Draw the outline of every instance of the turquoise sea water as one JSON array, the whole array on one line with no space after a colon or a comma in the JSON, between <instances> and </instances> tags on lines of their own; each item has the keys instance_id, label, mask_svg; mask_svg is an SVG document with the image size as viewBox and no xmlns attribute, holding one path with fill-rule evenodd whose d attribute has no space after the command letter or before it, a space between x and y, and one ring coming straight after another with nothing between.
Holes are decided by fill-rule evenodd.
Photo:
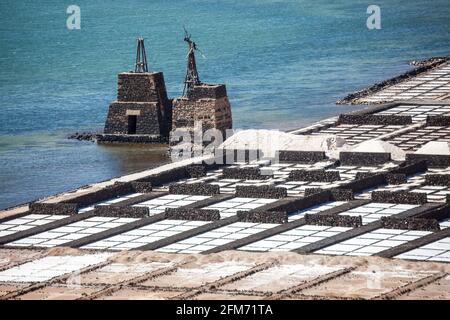
<instances>
[{"instance_id":1,"label":"turquoise sea water","mask_svg":"<svg viewBox=\"0 0 450 320\"><path fill-rule=\"evenodd\" d=\"M86 130L101 130L109 103L116 98L116 74L133 68L136 36L145 36L150 69L163 71L170 97L181 94L185 67L186 48L183 42L183 24L189 29L206 58L197 57L200 76L203 81L226 83L233 110L234 126L238 128L275 128L283 130L300 127L320 119L357 108L353 106L337 106L333 103L347 93L407 70L409 60L449 54L450 26L450 4L447 0L425 1L323 1L227 0L167 1L159 0L101 1L73 0L20 1L1 0L0 8L0 208L31 200L39 197L159 164L167 161L161 149L99 146L91 143L69 141L64 138L69 133ZM76 3L81 9L81 30L67 30L66 25L66 7ZM366 26L367 8L371 3L381 6L381 30L368 30Z\"/></svg>"}]
</instances>

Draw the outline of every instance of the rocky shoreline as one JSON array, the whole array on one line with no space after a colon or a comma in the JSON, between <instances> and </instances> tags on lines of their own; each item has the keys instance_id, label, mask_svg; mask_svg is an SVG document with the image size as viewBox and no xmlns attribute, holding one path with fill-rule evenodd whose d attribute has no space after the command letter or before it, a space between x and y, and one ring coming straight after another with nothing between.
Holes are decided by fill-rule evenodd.
<instances>
[{"instance_id":1,"label":"rocky shoreline","mask_svg":"<svg viewBox=\"0 0 450 320\"><path fill-rule=\"evenodd\" d=\"M82 133L77 132L72 134L71 134L66 138L68 139L82 141L87 141L96 142L98 133L92 132L80 132Z\"/></svg>"},{"instance_id":2,"label":"rocky shoreline","mask_svg":"<svg viewBox=\"0 0 450 320\"><path fill-rule=\"evenodd\" d=\"M390 86L397 84L401 82L412 78L420 74L435 68L449 61L450 61L450 56L445 57L434 57L424 60L413 60L408 64L417 67L413 69L393 78L382 81L371 86L355 92L348 95L342 99L339 100L335 103L339 105L348 104L352 105L357 104L367 104L369 103L360 100L360 99L380 91Z\"/></svg>"}]
</instances>

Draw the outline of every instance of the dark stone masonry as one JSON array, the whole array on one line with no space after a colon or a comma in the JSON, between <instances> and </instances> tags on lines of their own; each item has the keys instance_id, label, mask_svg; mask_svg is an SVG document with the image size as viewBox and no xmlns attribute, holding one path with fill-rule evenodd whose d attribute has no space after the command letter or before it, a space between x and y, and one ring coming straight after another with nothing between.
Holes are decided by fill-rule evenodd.
<instances>
[{"instance_id":1,"label":"dark stone masonry","mask_svg":"<svg viewBox=\"0 0 450 320\"><path fill-rule=\"evenodd\" d=\"M118 88L117 101L113 102L110 106L104 130L104 135L152 135L156 139L167 138L171 127L171 103L167 96L164 78L162 72L147 72L141 73L125 72L118 75ZM99 141L107 141L100 136Z\"/></svg>"},{"instance_id":2,"label":"dark stone masonry","mask_svg":"<svg viewBox=\"0 0 450 320\"><path fill-rule=\"evenodd\" d=\"M188 173L189 177L194 178L198 178L206 176L207 170L206 166L202 165L190 165L192 166L187 166L186 169Z\"/></svg>"},{"instance_id":3,"label":"dark stone masonry","mask_svg":"<svg viewBox=\"0 0 450 320\"><path fill-rule=\"evenodd\" d=\"M182 184L174 184L169 186L169 192L172 194L198 195L211 196L216 195L220 193L220 186L206 183L184 183Z\"/></svg>"},{"instance_id":4,"label":"dark stone masonry","mask_svg":"<svg viewBox=\"0 0 450 320\"><path fill-rule=\"evenodd\" d=\"M236 179L253 180L257 180L266 179L270 177L267 175L262 175L261 172L260 168L254 167L246 168L242 168L224 167L222 171L222 177L225 179Z\"/></svg>"},{"instance_id":5,"label":"dark stone masonry","mask_svg":"<svg viewBox=\"0 0 450 320\"><path fill-rule=\"evenodd\" d=\"M429 174L425 175L425 185L438 186L450 186L450 174Z\"/></svg>"},{"instance_id":6,"label":"dark stone masonry","mask_svg":"<svg viewBox=\"0 0 450 320\"><path fill-rule=\"evenodd\" d=\"M292 170L289 174L288 181L302 181L325 182L332 182L340 180L340 175L338 171L313 170Z\"/></svg>"},{"instance_id":7,"label":"dark stone masonry","mask_svg":"<svg viewBox=\"0 0 450 320\"><path fill-rule=\"evenodd\" d=\"M344 152L340 152L339 158L342 165L359 166L365 166L378 165L386 163L391 161L391 153L377 153L373 152L369 153L363 152L347 152L342 151Z\"/></svg>"},{"instance_id":8,"label":"dark stone masonry","mask_svg":"<svg viewBox=\"0 0 450 320\"><path fill-rule=\"evenodd\" d=\"M249 186L238 185L236 188L236 194L235 192L236 197L257 198L278 199L282 198L287 197L287 190L286 188L270 186Z\"/></svg>"},{"instance_id":9,"label":"dark stone masonry","mask_svg":"<svg viewBox=\"0 0 450 320\"><path fill-rule=\"evenodd\" d=\"M288 222L288 216L286 212L276 211L264 211L253 210L249 211L238 211L237 213L238 219L240 222L263 223L283 224Z\"/></svg>"},{"instance_id":10,"label":"dark stone masonry","mask_svg":"<svg viewBox=\"0 0 450 320\"><path fill-rule=\"evenodd\" d=\"M374 191L370 194L373 202L387 203L408 204L417 205L421 205L427 203L427 194L425 193L412 192L402 191Z\"/></svg>"},{"instance_id":11,"label":"dark stone masonry","mask_svg":"<svg viewBox=\"0 0 450 320\"><path fill-rule=\"evenodd\" d=\"M311 225L329 226L336 227L347 227L356 228L362 226L362 220L361 216L335 215L337 214L320 214L322 215L314 214L305 214L305 220L306 224Z\"/></svg>"},{"instance_id":12,"label":"dark stone masonry","mask_svg":"<svg viewBox=\"0 0 450 320\"><path fill-rule=\"evenodd\" d=\"M386 217L382 217L381 220L383 228L392 229L414 230L423 231L439 231L440 227L439 223L436 219L414 218L404 218Z\"/></svg>"},{"instance_id":13,"label":"dark stone masonry","mask_svg":"<svg viewBox=\"0 0 450 320\"><path fill-rule=\"evenodd\" d=\"M445 167L450 166L450 155L433 155L423 154L411 153L407 153L406 156L406 160L407 162L411 162L426 161L428 167Z\"/></svg>"},{"instance_id":14,"label":"dark stone masonry","mask_svg":"<svg viewBox=\"0 0 450 320\"><path fill-rule=\"evenodd\" d=\"M403 184L407 182L407 178L406 174L395 174L389 173L385 175L387 183L391 185L396 185Z\"/></svg>"},{"instance_id":15,"label":"dark stone masonry","mask_svg":"<svg viewBox=\"0 0 450 320\"><path fill-rule=\"evenodd\" d=\"M189 145L192 153L194 149L192 142L194 129L199 129L201 135L208 129L216 129L222 134L221 141L217 141L217 145L221 143L226 135L226 130L232 128L232 120L231 107L227 95L226 85L222 84L209 84L201 83L197 78L195 83L189 85L187 92L183 92L183 96L173 99L168 98L163 72L149 72L145 60L145 68L135 68L135 71L118 73L117 100L111 103L106 120L103 134L97 135L97 141L101 143L169 143L174 146L180 143ZM189 141L181 141L175 130L181 130L190 136ZM193 52L189 51L188 55L193 57ZM188 73L192 66L188 63ZM141 54L145 57L145 48ZM143 57L137 56L137 61Z\"/></svg>"},{"instance_id":16,"label":"dark stone masonry","mask_svg":"<svg viewBox=\"0 0 450 320\"><path fill-rule=\"evenodd\" d=\"M282 150L277 152L277 156L280 162L292 162L296 163L309 164L314 163L328 159L327 158L325 152L319 151L284 151Z\"/></svg>"},{"instance_id":17,"label":"dark stone masonry","mask_svg":"<svg viewBox=\"0 0 450 320\"><path fill-rule=\"evenodd\" d=\"M94 207L94 212L96 216L112 217L135 218L142 218L150 216L149 207L120 206L110 205L99 205Z\"/></svg>"},{"instance_id":18,"label":"dark stone masonry","mask_svg":"<svg viewBox=\"0 0 450 320\"><path fill-rule=\"evenodd\" d=\"M134 181L130 183L134 191L138 193L148 193L152 192L152 184L149 182L144 182Z\"/></svg>"},{"instance_id":19,"label":"dark stone masonry","mask_svg":"<svg viewBox=\"0 0 450 320\"><path fill-rule=\"evenodd\" d=\"M76 215L78 212L78 205L75 203L43 203L35 202L29 204L29 208L30 214L34 214L55 215Z\"/></svg>"},{"instance_id":20,"label":"dark stone masonry","mask_svg":"<svg viewBox=\"0 0 450 320\"><path fill-rule=\"evenodd\" d=\"M450 126L450 116L430 116L428 115L426 119L426 126Z\"/></svg>"},{"instance_id":21,"label":"dark stone masonry","mask_svg":"<svg viewBox=\"0 0 450 320\"><path fill-rule=\"evenodd\" d=\"M176 208L166 208L165 211L166 219L181 220L185 220L208 221L216 221L220 219L220 214L218 210L202 209L198 209Z\"/></svg>"},{"instance_id":22,"label":"dark stone masonry","mask_svg":"<svg viewBox=\"0 0 450 320\"><path fill-rule=\"evenodd\" d=\"M341 114L338 119L337 125L344 124L367 125L407 125L412 124L412 120L411 116L399 116L391 115L387 116L383 115L363 114Z\"/></svg>"}]
</instances>

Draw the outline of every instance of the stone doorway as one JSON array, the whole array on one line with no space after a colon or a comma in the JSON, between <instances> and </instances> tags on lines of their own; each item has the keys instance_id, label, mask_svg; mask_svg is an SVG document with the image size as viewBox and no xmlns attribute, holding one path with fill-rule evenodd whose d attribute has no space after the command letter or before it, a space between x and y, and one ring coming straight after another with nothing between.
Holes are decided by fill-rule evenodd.
<instances>
[{"instance_id":1,"label":"stone doorway","mask_svg":"<svg viewBox=\"0 0 450 320\"><path fill-rule=\"evenodd\" d=\"M136 134L137 120L137 116L135 115L128 115L128 134Z\"/></svg>"}]
</instances>

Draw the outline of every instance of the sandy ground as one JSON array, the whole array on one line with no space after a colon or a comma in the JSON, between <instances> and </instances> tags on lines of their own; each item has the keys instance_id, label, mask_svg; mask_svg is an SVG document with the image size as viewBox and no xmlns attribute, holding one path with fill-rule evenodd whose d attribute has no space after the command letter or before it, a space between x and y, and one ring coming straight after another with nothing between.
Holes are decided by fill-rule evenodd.
<instances>
[{"instance_id":1,"label":"sandy ground","mask_svg":"<svg viewBox=\"0 0 450 320\"><path fill-rule=\"evenodd\" d=\"M312 255L301 255L294 253L254 253L230 251L207 255L192 255L170 254L147 251L131 251L113 254L104 264L89 268L80 274L70 275L40 283L0 282L0 298L19 299L336 299L372 299L382 298L385 293L396 299L450 299L450 264L387 259L372 257L347 257ZM84 255L89 253L75 249L56 248L42 251L0 249L0 259L10 259L3 267L12 266L45 256ZM436 275L437 278L417 285L422 281Z\"/></svg>"}]
</instances>

